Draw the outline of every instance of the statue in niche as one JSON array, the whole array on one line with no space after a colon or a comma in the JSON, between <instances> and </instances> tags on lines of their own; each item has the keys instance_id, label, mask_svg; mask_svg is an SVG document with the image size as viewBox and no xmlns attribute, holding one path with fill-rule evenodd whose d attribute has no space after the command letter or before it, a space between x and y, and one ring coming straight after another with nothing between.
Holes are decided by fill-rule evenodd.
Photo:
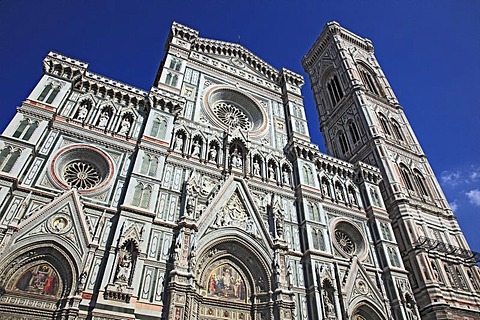
<instances>
[{"instance_id":1,"label":"statue in niche","mask_svg":"<svg viewBox=\"0 0 480 320\"><path fill-rule=\"evenodd\" d=\"M209 160L210 162L214 162L215 164L217 157L217 151L214 145L211 145L209 152Z\"/></svg>"},{"instance_id":2,"label":"statue in niche","mask_svg":"<svg viewBox=\"0 0 480 320\"><path fill-rule=\"evenodd\" d=\"M435 263L433 261L432 264L432 268L434 280L439 281L440 281L440 278L438 269Z\"/></svg>"},{"instance_id":3,"label":"statue in niche","mask_svg":"<svg viewBox=\"0 0 480 320\"><path fill-rule=\"evenodd\" d=\"M338 201L343 201L343 189L338 183L336 186L335 194L336 192L336 197Z\"/></svg>"},{"instance_id":4,"label":"statue in niche","mask_svg":"<svg viewBox=\"0 0 480 320\"><path fill-rule=\"evenodd\" d=\"M280 238L283 238L284 230L284 216L283 207L282 207L280 202L277 197L274 203L273 208L273 215L275 222L276 235Z\"/></svg>"},{"instance_id":5,"label":"statue in niche","mask_svg":"<svg viewBox=\"0 0 480 320\"><path fill-rule=\"evenodd\" d=\"M253 165L253 174L256 176L261 176L260 165L257 159L255 159Z\"/></svg>"},{"instance_id":6,"label":"statue in niche","mask_svg":"<svg viewBox=\"0 0 480 320\"><path fill-rule=\"evenodd\" d=\"M120 252L120 258L118 264L118 269L116 279L117 282L121 282L128 283L132 266L132 253L125 249L121 249Z\"/></svg>"},{"instance_id":7,"label":"statue in niche","mask_svg":"<svg viewBox=\"0 0 480 320\"><path fill-rule=\"evenodd\" d=\"M195 140L194 143L192 152L192 156L199 157L200 157L201 146L198 140Z\"/></svg>"},{"instance_id":8,"label":"statue in niche","mask_svg":"<svg viewBox=\"0 0 480 320\"><path fill-rule=\"evenodd\" d=\"M85 120L89 110L88 109L87 105L84 104L80 106L78 114L76 120L83 121Z\"/></svg>"},{"instance_id":9,"label":"statue in niche","mask_svg":"<svg viewBox=\"0 0 480 320\"><path fill-rule=\"evenodd\" d=\"M242 155L239 151L237 146L236 145L231 155L231 167L234 168L241 168L243 164L242 161Z\"/></svg>"},{"instance_id":10,"label":"statue in niche","mask_svg":"<svg viewBox=\"0 0 480 320\"><path fill-rule=\"evenodd\" d=\"M175 144L174 149L181 152L182 150L183 152L183 143L184 143L183 139L183 135L184 134L180 133L176 135Z\"/></svg>"},{"instance_id":11,"label":"statue in niche","mask_svg":"<svg viewBox=\"0 0 480 320\"><path fill-rule=\"evenodd\" d=\"M107 126L109 119L109 115L107 111L103 111L99 119L98 126L100 128L105 128Z\"/></svg>"},{"instance_id":12,"label":"statue in niche","mask_svg":"<svg viewBox=\"0 0 480 320\"><path fill-rule=\"evenodd\" d=\"M178 235L175 243L174 254L174 259L176 263L178 263L181 257L182 246L183 236L183 231L180 231Z\"/></svg>"},{"instance_id":13,"label":"statue in niche","mask_svg":"<svg viewBox=\"0 0 480 320\"><path fill-rule=\"evenodd\" d=\"M335 313L335 309L334 305L331 300L327 293L324 293L324 304L325 314L327 319L336 319Z\"/></svg>"},{"instance_id":14,"label":"statue in niche","mask_svg":"<svg viewBox=\"0 0 480 320\"><path fill-rule=\"evenodd\" d=\"M357 202L354 189L350 188L348 192L348 194L349 200L351 204L356 205L357 203Z\"/></svg>"},{"instance_id":15,"label":"statue in niche","mask_svg":"<svg viewBox=\"0 0 480 320\"><path fill-rule=\"evenodd\" d=\"M406 311L407 319L410 320L417 320L418 318L416 315L415 309L415 305L413 302L409 301L406 305Z\"/></svg>"},{"instance_id":16,"label":"statue in niche","mask_svg":"<svg viewBox=\"0 0 480 320\"><path fill-rule=\"evenodd\" d=\"M275 170L272 163L270 163L268 167L268 178L271 180L275 180Z\"/></svg>"},{"instance_id":17,"label":"statue in niche","mask_svg":"<svg viewBox=\"0 0 480 320\"><path fill-rule=\"evenodd\" d=\"M123 118L120 129L119 134L128 135L128 134L130 130L131 125L130 121L126 118Z\"/></svg>"},{"instance_id":18,"label":"statue in niche","mask_svg":"<svg viewBox=\"0 0 480 320\"><path fill-rule=\"evenodd\" d=\"M324 181L322 183L322 191L324 196L330 197L330 192L328 182Z\"/></svg>"},{"instance_id":19,"label":"statue in niche","mask_svg":"<svg viewBox=\"0 0 480 320\"><path fill-rule=\"evenodd\" d=\"M285 168L284 167L282 174L283 179L283 183L287 185L290 185L290 179L288 170Z\"/></svg>"},{"instance_id":20,"label":"statue in niche","mask_svg":"<svg viewBox=\"0 0 480 320\"><path fill-rule=\"evenodd\" d=\"M190 258L189 264L190 270L194 270L195 269L196 261L196 242L195 237L196 236L192 235L192 239L191 242L192 242L190 250L190 254L189 258Z\"/></svg>"}]
</instances>

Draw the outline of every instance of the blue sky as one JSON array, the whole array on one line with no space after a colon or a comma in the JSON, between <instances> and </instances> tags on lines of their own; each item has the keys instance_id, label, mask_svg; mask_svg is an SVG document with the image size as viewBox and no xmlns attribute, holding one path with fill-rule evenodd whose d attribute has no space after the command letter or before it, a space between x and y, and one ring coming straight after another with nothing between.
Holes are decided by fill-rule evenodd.
<instances>
[{"instance_id":1,"label":"blue sky","mask_svg":"<svg viewBox=\"0 0 480 320\"><path fill-rule=\"evenodd\" d=\"M0 81L1 107L0 128L4 128L19 106L42 75L42 60L49 50L53 50L89 63L92 71L146 90L150 88L164 53L163 48L172 21L177 21L200 31L201 37L240 43L276 68L286 67L305 76L300 61L328 21L335 20L348 29L373 41L377 57L399 100L459 220L461 226L473 250L480 251L480 238L477 234L480 224L480 88L478 81L480 73L480 2L476 0L394 1L312 1L156 1L52 1L0 0ZM313 99L307 80L303 90L312 140L322 146Z\"/></svg>"}]
</instances>

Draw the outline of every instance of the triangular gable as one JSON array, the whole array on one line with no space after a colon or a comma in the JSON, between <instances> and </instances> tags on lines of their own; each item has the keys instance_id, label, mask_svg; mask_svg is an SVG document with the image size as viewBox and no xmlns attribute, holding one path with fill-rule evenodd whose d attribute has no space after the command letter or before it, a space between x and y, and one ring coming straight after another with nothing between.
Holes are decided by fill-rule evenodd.
<instances>
[{"instance_id":1,"label":"triangular gable","mask_svg":"<svg viewBox=\"0 0 480 320\"><path fill-rule=\"evenodd\" d=\"M367 299L375 301L377 303L381 304L383 300L382 295L379 291L376 285L372 281L368 275L366 271L360 262L357 257L353 257L346 283L345 288L347 288L346 297L346 304L349 305L358 297L362 299Z\"/></svg>"},{"instance_id":2,"label":"triangular gable","mask_svg":"<svg viewBox=\"0 0 480 320\"><path fill-rule=\"evenodd\" d=\"M88 246L91 242L91 236L87 222L84 215L78 193L77 189L73 189L68 191L47 205L35 212L17 226L18 231L12 235L12 240L10 246L13 247L22 242L26 241L30 242L41 241L49 240L58 242L65 246L68 250L75 253L80 257L86 253Z\"/></svg>"},{"instance_id":3,"label":"triangular gable","mask_svg":"<svg viewBox=\"0 0 480 320\"><path fill-rule=\"evenodd\" d=\"M254 237L264 243L266 247L271 247L273 244L271 237L265 224L254 203L253 198L242 180L236 178L232 175L222 186L209 206L203 212L198 221L198 240L204 235L217 229L234 228L241 230L249 235Z\"/></svg>"}]
</instances>

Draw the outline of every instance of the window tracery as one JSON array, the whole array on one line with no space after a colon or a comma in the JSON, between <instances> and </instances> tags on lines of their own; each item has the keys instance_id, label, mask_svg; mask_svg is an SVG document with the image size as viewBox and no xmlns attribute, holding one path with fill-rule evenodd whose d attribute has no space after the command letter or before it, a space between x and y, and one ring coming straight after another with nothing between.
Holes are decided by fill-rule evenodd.
<instances>
[{"instance_id":1,"label":"window tracery","mask_svg":"<svg viewBox=\"0 0 480 320\"><path fill-rule=\"evenodd\" d=\"M219 102L213 106L213 111L217 117L229 127L242 129L243 130L252 130L252 124L246 114L241 110L232 104L224 103L226 102Z\"/></svg>"}]
</instances>

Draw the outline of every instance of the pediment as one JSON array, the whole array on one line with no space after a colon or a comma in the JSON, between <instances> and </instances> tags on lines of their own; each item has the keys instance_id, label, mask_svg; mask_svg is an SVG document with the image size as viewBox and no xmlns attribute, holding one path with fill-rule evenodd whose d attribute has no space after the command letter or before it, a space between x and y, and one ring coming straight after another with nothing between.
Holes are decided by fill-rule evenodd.
<instances>
[{"instance_id":1,"label":"pediment","mask_svg":"<svg viewBox=\"0 0 480 320\"><path fill-rule=\"evenodd\" d=\"M68 191L32 214L18 225L17 232L12 235L10 246L14 247L18 244L28 242L30 243L38 241L52 241L62 245L70 252L75 253L81 258L86 252L88 247L92 240L91 236L78 193L77 189L73 189Z\"/></svg>"},{"instance_id":2,"label":"pediment","mask_svg":"<svg viewBox=\"0 0 480 320\"><path fill-rule=\"evenodd\" d=\"M272 246L273 242L267 226L267 222L263 220L256 206L253 198L242 180L231 176L218 191L208 207L203 211L198 221L198 239L213 232L218 232L219 236L222 234L228 233L227 229L239 231L249 238L253 237L267 248Z\"/></svg>"},{"instance_id":3,"label":"pediment","mask_svg":"<svg viewBox=\"0 0 480 320\"><path fill-rule=\"evenodd\" d=\"M357 257L353 257L346 283L344 289L346 292L346 301L347 305L353 305L356 300L363 299L367 299L375 302L381 304L383 300L382 295L379 291L375 283L371 279L363 266Z\"/></svg>"}]
</instances>

